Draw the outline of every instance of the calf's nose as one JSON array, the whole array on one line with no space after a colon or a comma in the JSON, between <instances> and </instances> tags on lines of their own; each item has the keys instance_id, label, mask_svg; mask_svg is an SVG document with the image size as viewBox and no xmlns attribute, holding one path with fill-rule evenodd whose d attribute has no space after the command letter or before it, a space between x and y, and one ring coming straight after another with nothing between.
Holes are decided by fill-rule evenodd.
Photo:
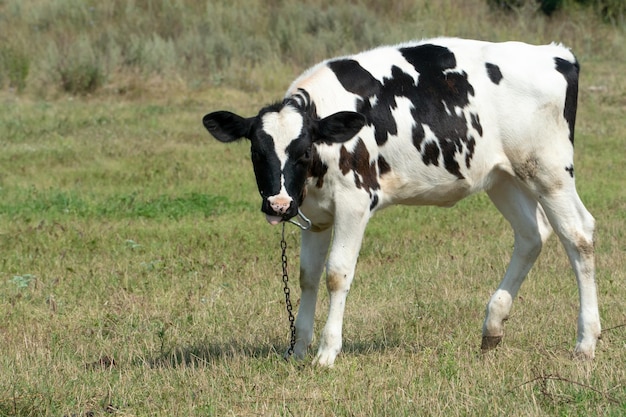
<instances>
[{"instance_id":1,"label":"calf's nose","mask_svg":"<svg viewBox=\"0 0 626 417\"><path fill-rule=\"evenodd\" d=\"M290 206L291 202L290 200L282 198L275 198L277 199L270 200L270 206L274 212L281 215L286 213Z\"/></svg>"}]
</instances>

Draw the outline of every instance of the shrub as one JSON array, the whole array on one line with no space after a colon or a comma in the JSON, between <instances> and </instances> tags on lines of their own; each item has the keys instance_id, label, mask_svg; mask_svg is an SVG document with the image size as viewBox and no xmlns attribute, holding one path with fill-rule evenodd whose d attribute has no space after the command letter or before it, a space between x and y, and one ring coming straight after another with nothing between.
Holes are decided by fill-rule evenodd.
<instances>
[{"instance_id":1,"label":"shrub","mask_svg":"<svg viewBox=\"0 0 626 417\"><path fill-rule=\"evenodd\" d=\"M563 0L486 0L491 9L495 9L507 11L512 11L524 8L533 8L542 12L547 15L551 15L556 10L562 6Z\"/></svg>"},{"instance_id":2,"label":"shrub","mask_svg":"<svg viewBox=\"0 0 626 417\"><path fill-rule=\"evenodd\" d=\"M145 73L150 74L159 74L168 73L176 68L178 59L175 43L171 38L165 39L153 32L152 36L147 38L134 35L130 37L129 47L127 51L126 61L128 65L136 67Z\"/></svg>"},{"instance_id":3,"label":"shrub","mask_svg":"<svg viewBox=\"0 0 626 417\"><path fill-rule=\"evenodd\" d=\"M30 66L30 61L23 49L11 46L2 45L0 48L0 85L2 85L4 77L8 78L9 87L14 88L20 92L25 88Z\"/></svg>"},{"instance_id":4,"label":"shrub","mask_svg":"<svg viewBox=\"0 0 626 417\"><path fill-rule=\"evenodd\" d=\"M93 92L99 88L105 81L105 72L96 53L94 51L91 44L88 39L84 38L69 44L63 45L55 52L53 47L52 57L57 59L52 64L57 73L61 89L72 94L85 94Z\"/></svg>"},{"instance_id":5,"label":"shrub","mask_svg":"<svg viewBox=\"0 0 626 417\"><path fill-rule=\"evenodd\" d=\"M626 1L622 0L522 0L486 0L491 9L501 10L509 12L526 8L533 8L540 11L549 16L558 9L569 8L576 4L592 7L597 14L601 16L604 21L616 25L623 25L626 21Z\"/></svg>"},{"instance_id":6,"label":"shrub","mask_svg":"<svg viewBox=\"0 0 626 417\"><path fill-rule=\"evenodd\" d=\"M388 31L374 13L364 8L348 4L338 4L324 9L314 6L310 6L289 2L273 17L270 26L271 36L282 56L299 66L308 66L332 54L356 52L361 49L374 46L382 42L384 33Z\"/></svg>"},{"instance_id":7,"label":"shrub","mask_svg":"<svg viewBox=\"0 0 626 417\"><path fill-rule=\"evenodd\" d=\"M616 25L622 25L626 24L626 2L623 0L577 0L580 2L591 4L604 21Z\"/></svg>"}]
</instances>

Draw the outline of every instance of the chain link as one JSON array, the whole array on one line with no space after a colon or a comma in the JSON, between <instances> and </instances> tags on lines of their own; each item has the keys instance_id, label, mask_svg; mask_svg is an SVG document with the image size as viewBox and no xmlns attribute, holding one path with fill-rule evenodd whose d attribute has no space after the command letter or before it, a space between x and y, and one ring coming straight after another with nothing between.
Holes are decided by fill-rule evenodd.
<instances>
[{"instance_id":1,"label":"chain link","mask_svg":"<svg viewBox=\"0 0 626 417\"><path fill-rule=\"evenodd\" d=\"M286 359L293 355L296 339L295 319L293 313L293 309L290 297L290 290L288 284L287 257L286 253L287 245L285 238L285 224L283 221L281 240L280 244L282 253L281 255L282 259L282 278L284 285L284 289L286 308L288 315L290 330L290 345L287 351Z\"/></svg>"}]
</instances>

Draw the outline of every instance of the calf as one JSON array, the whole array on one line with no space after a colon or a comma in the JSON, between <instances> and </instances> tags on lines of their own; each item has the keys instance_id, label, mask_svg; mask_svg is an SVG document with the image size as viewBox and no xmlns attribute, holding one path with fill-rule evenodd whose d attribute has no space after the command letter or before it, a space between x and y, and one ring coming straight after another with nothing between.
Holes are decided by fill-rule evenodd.
<instances>
[{"instance_id":1,"label":"calf","mask_svg":"<svg viewBox=\"0 0 626 417\"><path fill-rule=\"evenodd\" d=\"M448 38L441 38L378 48L355 55L327 60L309 69L293 83L282 101L262 109L256 117L245 118L224 110L204 116L203 124L218 141L229 142L245 137L250 140L252 162L262 202L261 208L271 225L286 221L299 214L310 219L312 227L302 232L300 276L301 298L296 324L295 356L303 359L313 336L313 322L319 284L326 259L326 285L330 295L328 316L314 363L332 366L342 346L342 324L346 298L351 285L366 224L374 212L393 204L452 206L461 199L483 189L514 229L514 250L503 280L488 302L482 333L482 350L493 349L503 337L503 326L516 294L553 229L564 246L576 276L580 298L576 355L592 359L601 330L594 277L594 220L581 201L575 188L573 157L574 128L577 106L579 66L571 51L559 45L534 46L517 42L496 43Z\"/></svg>"}]
</instances>

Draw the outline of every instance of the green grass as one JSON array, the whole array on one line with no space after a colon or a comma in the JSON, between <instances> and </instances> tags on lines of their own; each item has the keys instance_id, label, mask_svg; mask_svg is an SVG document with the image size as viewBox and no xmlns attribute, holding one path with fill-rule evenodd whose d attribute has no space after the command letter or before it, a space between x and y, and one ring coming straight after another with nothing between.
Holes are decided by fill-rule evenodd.
<instances>
[{"instance_id":1,"label":"green grass","mask_svg":"<svg viewBox=\"0 0 626 417\"><path fill-rule=\"evenodd\" d=\"M273 55L266 63L255 58L255 49L231 49L207 59L225 59L214 71L164 65L178 76L157 75L146 66L131 74L119 69L107 72L106 82L90 96L64 95L49 87L35 87L48 61L32 62L22 91L5 76L0 117L0 416L173 416L379 416L482 416L491 415L620 416L626 414L626 273L626 181L624 177L626 84L618 69L626 65L622 28L606 26L581 12L553 18L522 16L495 19L477 2L392 2L388 8L367 0L337 5L320 1L299 8L287 0L267 9L255 1L239 14L223 2L194 3L181 10L177 1L136 1L136 7L152 8L152 19L139 17L116 2L92 3L105 18L104 33L116 34L116 51L131 51L146 39L170 33L178 43L187 27L199 32L202 20L226 28L241 27L240 33L214 29L226 46L243 45L254 36L261 51ZM310 355L303 364L281 360L289 335L281 281L279 229L269 227L263 219L246 143L223 145L212 139L199 122L206 112L226 108L250 115L265 104L278 99L296 74L325 55L347 52L379 42L442 34L539 42L558 40L573 46L582 64L580 105L576 135L576 171L579 193L597 220L597 277L604 334L593 362L572 361L578 303L576 283L561 245L552 237L519 293L500 348L484 356L478 351L485 304L504 272L512 249L511 229L484 195L473 196L451 209L394 207L375 215L368 227L346 313L343 351L332 370L312 368ZM48 35L78 27L93 40L94 33L85 17L91 2L28 2L48 10L6 0L0 6L23 19L3 20L15 27L30 27L32 18L49 32L17 32L7 45L22 42L45 56L47 41L68 39ZM288 228L289 264L293 301L297 306L298 232ZM336 24L353 10L359 10L340 47L328 49ZM380 26L360 40L350 31L378 16ZM316 335L323 326L329 299L322 289L316 319ZM300 12L312 26L297 34L290 17ZM97 54L104 69L125 54ZM221 14L216 22L205 17L208 7ZM173 15L169 27L156 17ZM257 25L240 25L253 17ZM269 30L269 21L282 21ZM476 19L462 17L471 11Z\"/></svg>"}]
</instances>

